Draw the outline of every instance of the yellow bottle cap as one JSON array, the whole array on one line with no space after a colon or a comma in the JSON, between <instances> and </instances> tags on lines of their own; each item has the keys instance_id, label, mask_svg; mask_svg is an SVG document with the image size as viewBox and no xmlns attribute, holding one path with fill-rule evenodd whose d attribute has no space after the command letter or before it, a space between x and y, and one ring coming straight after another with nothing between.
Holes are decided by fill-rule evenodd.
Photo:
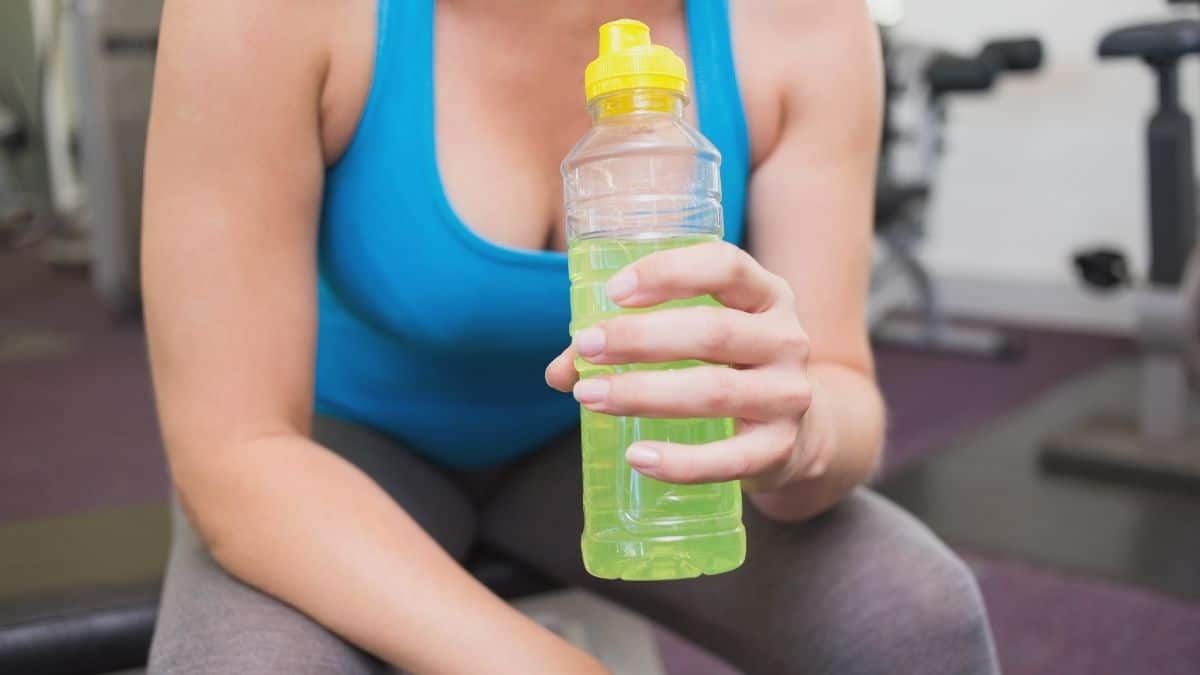
<instances>
[{"instance_id":1,"label":"yellow bottle cap","mask_svg":"<svg viewBox=\"0 0 1200 675\"><path fill-rule=\"evenodd\" d=\"M650 31L646 24L632 19L620 19L602 25L599 30L599 56L588 65L585 74L585 89L588 102L602 95L618 91L639 88L655 88L687 93L687 72L685 62L666 46L651 44Z\"/></svg>"}]
</instances>

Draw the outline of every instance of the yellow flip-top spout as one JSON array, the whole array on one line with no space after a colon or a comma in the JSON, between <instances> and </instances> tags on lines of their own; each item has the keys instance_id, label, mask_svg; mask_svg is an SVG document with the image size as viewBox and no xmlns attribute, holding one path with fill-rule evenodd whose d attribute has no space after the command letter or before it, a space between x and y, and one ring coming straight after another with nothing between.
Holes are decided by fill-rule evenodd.
<instances>
[{"instance_id":1,"label":"yellow flip-top spout","mask_svg":"<svg viewBox=\"0 0 1200 675\"><path fill-rule=\"evenodd\" d=\"M687 94L687 70L683 60L666 46L652 44L648 26L642 22L630 19L621 19L602 25L599 30L599 56L588 65L585 74L585 88L588 101L606 94L629 89L646 88L664 89Z\"/></svg>"}]
</instances>

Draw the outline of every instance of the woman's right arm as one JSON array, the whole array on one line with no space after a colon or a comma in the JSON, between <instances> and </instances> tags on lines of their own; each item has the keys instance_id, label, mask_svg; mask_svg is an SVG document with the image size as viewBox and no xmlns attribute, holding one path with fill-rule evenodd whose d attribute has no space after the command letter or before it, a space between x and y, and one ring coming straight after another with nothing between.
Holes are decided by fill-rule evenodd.
<instances>
[{"instance_id":1,"label":"woman's right arm","mask_svg":"<svg viewBox=\"0 0 1200 675\"><path fill-rule=\"evenodd\" d=\"M391 663L420 673L515 672L604 672L598 663L509 607L466 573L373 481L348 462L309 440L316 314L315 244L324 166L320 127L322 89L330 70L329 35L339 3L257 0L250 2L167 2L161 36L147 154L143 246L143 281L150 348L159 413L176 492L188 516L219 563L234 576L277 597L347 639Z\"/></svg>"}]
</instances>

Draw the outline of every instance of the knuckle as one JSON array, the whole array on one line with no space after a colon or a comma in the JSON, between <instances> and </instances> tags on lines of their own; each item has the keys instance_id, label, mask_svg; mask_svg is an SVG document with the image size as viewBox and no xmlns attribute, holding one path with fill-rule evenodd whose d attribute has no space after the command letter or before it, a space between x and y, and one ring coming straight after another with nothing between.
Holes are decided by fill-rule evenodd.
<instances>
[{"instance_id":1,"label":"knuckle","mask_svg":"<svg viewBox=\"0 0 1200 675\"><path fill-rule=\"evenodd\" d=\"M798 378L784 387L781 398L783 403L787 410L797 413L801 413L807 410L811 404L812 398L812 387L808 382Z\"/></svg>"},{"instance_id":2,"label":"knuckle","mask_svg":"<svg viewBox=\"0 0 1200 675\"><path fill-rule=\"evenodd\" d=\"M661 270L663 266L664 252L660 253L653 253L630 264L627 269L632 270L636 275L639 288L656 286L660 283L659 280L662 275Z\"/></svg>"},{"instance_id":3,"label":"knuckle","mask_svg":"<svg viewBox=\"0 0 1200 675\"><path fill-rule=\"evenodd\" d=\"M718 368L713 368L710 374L707 390L704 396L704 403L713 410L727 410L737 399L737 388L735 375L730 369Z\"/></svg>"},{"instance_id":4,"label":"knuckle","mask_svg":"<svg viewBox=\"0 0 1200 675\"><path fill-rule=\"evenodd\" d=\"M672 478L679 483L693 483L699 480L700 475L698 466L693 453L689 451L681 452L676 453L678 458L675 469L672 473Z\"/></svg>"},{"instance_id":5,"label":"knuckle","mask_svg":"<svg viewBox=\"0 0 1200 675\"><path fill-rule=\"evenodd\" d=\"M783 461L788 461L794 454L796 444L800 431L800 426L798 422L789 420L787 423L781 426L778 440L776 445L779 458Z\"/></svg>"},{"instance_id":6,"label":"knuckle","mask_svg":"<svg viewBox=\"0 0 1200 675\"><path fill-rule=\"evenodd\" d=\"M728 390L724 388L714 388L705 394L703 400L705 407L712 411L724 411L728 409L732 401L732 396Z\"/></svg>"},{"instance_id":7,"label":"knuckle","mask_svg":"<svg viewBox=\"0 0 1200 675\"><path fill-rule=\"evenodd\" d=\"M811 346L810 339L804 330L797 323L789 326L782 332L781 341L781 347L785 354L803 360L808 358Z\"/></svg>"},{"instance_id":8,"label":"knuckle","mask_svg":"<svg viewBox=\"0 0 1200 675\"><path fill-rule=\"evenodd\" d=\"M798 458L794 447L796 434L789 425L780 425L778 435L774 435L770 440L764 441L768 444L763 463L763 472L783 474L788 472L792 469Z\"/></svg>"},{"instance_id":9,"label":"knuckle","mask_svg":"<svg viewBox=\"0 0 1200 675\"><path fill-rule=\"evenodd\" d=\"M699 332L700 347L705 354L723 354L733 338L731 325L723 319L722 315L716 312L712 312L704 326Z\"/></svg>"},{"instance_id":10,"label":"knuckle","mask_svg":"<svg viewBox=\"0 0 1200 675\"><path fill-rule=\"evenodd\" d=\"M722 247L723 262L732 281L740 283L746 280L749 274L752 260L748 253L735 245L723 242Z\"/></svg>"},{"instance_id":11,"label":"knuckle","mask_svg":"<svg viewBox=\"0 0 1200 675\"><path fill-rule=\"evenodd\" d=\"M797 300L795 292L791 285L784 279L778 275L772 274L773 280L772 282L776 288L776 292L779 298L780 305L788 307L794 307Z\"/></svg>"},{"instance_id":12,"label":"knuckle","mask_svg":"<svg viewBox=\"0 0 1200 675\"><path fill-rule=\"evenodd\" d=\"M790 460L791 454L790 449L779 447L769 452L763 464L762 473L773 473L783 471L787 466Z\"/></svg>"},{"instance_id":13,"label":"knuckle","mask_svg":"<svg viewBox=\"0 0 1200 675\"><path fill-rule=\"evenodd\" d=\"M630 374L613 376L608 378L609 389L604 398L604 407L611 411L624 411L639 404L636 393L641 389L636 383L629 382Z\"/></svg>"},{"instance_id":14,"label":"knuckle","mask_svg":"<svg viewBox=\"0 0 1200 675\"><path fill-rule=\"evenodd\" d=\"M605 333L605 351L619 355L628 352L641 344L641 329L636 317L611 319L602 326Z\"/></svg>"},{"instance_id":15,"label":"knuckle","mask_svg":"<svg viewBox=\"0 0 1200 675\"><path fill-rule=\"evenodd\" d=\"M690 267L683 255L686 251L686 247L657 253L647 258L653 262L655 267L654 272L656 280L660 283L670 285L678 282Z\"/></svg>"},{"instance_id":16,"label":"knuckle","mask_svg":"<svg viewBox=\"0 0 1200 675\"><path fill-rule=\"evenodd\" d=\"M744 452L731 452L727 454L726 465L726 469L727 477L733 479L746 477L750 475L752 467L750 458L748 454Z\"/></svg>"},{"instance_id":17,"label":"knuckle","mask_svg":"<svg viewBox=\"0 0 1200 675\"><path fill-rule=\"evenodd\" d=\"M670 257L663 252L647 255L646 257L634 263L634 266L637 271L639 283L657 283L662 274L663 270L670 262Z\"/></svg>"}]
</instances>

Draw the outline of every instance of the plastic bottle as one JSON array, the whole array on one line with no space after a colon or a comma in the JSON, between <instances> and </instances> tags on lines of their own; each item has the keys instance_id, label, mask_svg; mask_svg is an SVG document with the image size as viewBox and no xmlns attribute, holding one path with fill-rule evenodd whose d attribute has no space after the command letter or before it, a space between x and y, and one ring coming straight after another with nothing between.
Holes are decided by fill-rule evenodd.
<instances>
[{"instance_id":1,"label":"plastic bottle","mask_svg":"<svg viewBox=\"0 0 1200 675\"><path fill-rule=\"evenodd\" d=\"M708 295L645 309L620 309L605 293L605 282L623 267L650 253L720 239L723 234L718 150L682 118L687 99L687 66L669 48L651 44L648 26L640 22L623 18L600 27L599 57L588 66L585 78L587 99L594 126L562 162L568 234L572 316L571 334L617 315L677 307L718 304ZM624 459L625 450L639 439L684 444L699 444L728 438L735 432L732 419L661 419L609 416L581 408L585 528L581 543L584 565L592 575L607 579L664 580L727 572L740 566L746 553L740 486L735 482L699 485L671 485L636 473ZM703 365L698 361L600 366L578 359L576 364L582 378L639 370L670 370Z\"/></svg>"}]
</instances>

